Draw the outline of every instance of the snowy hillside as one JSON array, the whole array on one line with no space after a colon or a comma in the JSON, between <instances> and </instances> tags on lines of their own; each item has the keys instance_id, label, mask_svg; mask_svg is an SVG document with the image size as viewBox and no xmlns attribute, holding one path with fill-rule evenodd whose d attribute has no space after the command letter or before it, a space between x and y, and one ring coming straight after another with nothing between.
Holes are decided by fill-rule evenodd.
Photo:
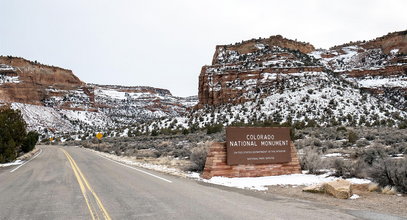
<instances>
[{"instance_id":1,"label":"snowy hillside","mask_svg":"<svg viewBox=\"0 0 407 220\"><path fill-rule=\"evenodd\" d=\"M102 130L107 127L113 126L114 125L108 116L102 113L96 112L81 111L57 109L56 108L34 105L19 103L12 103L11 106L13 109L17 109L21 111L24 119L27 123L29 130L35 130L40 132L44 134L76 132L78 133L82 133L89 130Z\"/></svg>"},{"instance_id":2,"label":"snowy hillside","mask_svg":"<svg viewBox=\"0 0 407 220\"><path fill-rule=\"evenodd\" d=\"M279 77L284 79L283 82L270 87L266 94L247 93L247 95L254 101L248 101L241 104L225 104L215 107L207 107L193 112L187 117L166 120L152 123L149 127L149 130L167 128L171 125L174 127L189 128L194 125L201 127L217 124L229 125L235 123L249 123L259 121L268 121L280 123L287 122L295 123L316 124L320 126L334 125L365 126L394 126L401 122L400 119L407 118L406 112L398 109L387 103L381 101L377 98L352 86L353 85L329 73L321 72L301 72L303 73L283 74L267 74L267 80ZM257 85L246 85L241 89L250 90Z\"/></svg>"},{"instance_id":3,"label":"snowy hillside","mask_svg":"<svg viewBox=\"0 0 407 220\"><path fill-rule=\"evenodd\" d=\"M346 125L351 126L405 126L407 122L407 56L399 51L405 51L405 42L395 42L393 38L387 41L386 36L371 41L352 43L326 50L320 49L305 53L301 52L307 50L307 44L301 43L292 46L292 41L280 37L278 45L291 45L291 49L285 48L276 45L264 44L268 39L254 39L231 45L217 45L212 65L203 67L200 76L198 109L192 112L189 116L153 122L142 128L143 131L171 128L179 129L210 126L216 124L228 125L233 124L266 122L271 123L284 123L314 126ZM405 32L397 32L388 36L405 35Z\"/></svg>"},{"instance_id":4,"label":"snowy hillside","mask_svg":"<svg viewBox=\"0 0 407 220\"><path fill-rule=\"evenodd\" d=\"M58 133L73 132L78 134L99 131L116 130L130 126L142 122L164 117L175 117L184 115L186 111L197 103L196 97L181 98L172 96L168 91L149 87L131 87L95 85L89 84L88 88L68 91L61 91L54 89L46 90L51 93L59 94L63 93L63 96L54 95L44 101L44 106L33 105L20 103L13 103L12 107L21 111L30 128L44 133Z\"/></svg>"},{"instance_id":5,"label":"snowy hillside","mask_svg":"<svg viewBox=\"0 0 407 220\"><path fill-rule=\"evenodd\" d=\"M155 89L148 87L119 87L95 85L95 101L99 106L99 110L109 116L115 122L126 124L130 124L168 116L169 117L175 117L184 114L187 108L193 107L196 103L196 99L192 98L181 98L172 96L170 92L166 90Z\"/></svg>"}]
</instances>

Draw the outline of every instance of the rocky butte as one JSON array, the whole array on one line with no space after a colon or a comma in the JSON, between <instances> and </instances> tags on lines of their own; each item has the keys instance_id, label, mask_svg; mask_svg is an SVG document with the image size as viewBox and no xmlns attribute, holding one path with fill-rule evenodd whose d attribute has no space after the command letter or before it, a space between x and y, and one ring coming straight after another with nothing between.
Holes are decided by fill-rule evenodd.
<instances>
[{"instance_id":1,"label":"rocky butte","mask_svg":"<svg viewBox=\"0 0 407 220\"><path fill-rule=\"evenodd\" d=\"M213 57L212 64L208 66L203 66L199 78L198 109L207 106L218 106L231 103L239 104L266 97L276 92L276 87L284 90L287 86L287 77L295 77L301 74L306 77L320 76L324 73L346 81L361 90L369 91L380 99L385 99L399 109L406 110L407 106L407 30L393 33L368 41L353 42L333 47L329 49L315 49L312 44L286 39L279 35L264 39L260 38L229 45L221 45L217 46Z\"/></svg>"},{"instance_id":2,"label":"rocky butte","mask_svg":"<svg viewBox=\"0 0 407 220\"><path fill-rule=\"evenodd\" d=\"M63 68L45 65L34 62L21 58L6 56L0 56L0 64L2 64L2 68L0 68L0 73L5 80L8 77L16 77L19 79L13 83L4 83L0 84L0 96L2 101L9 102L16 102L41 105L42 101L54 95L62 95L51 92L47 92L51 89L60 90L75 90L86 86L87 85L74 75L71 70L63 69Z\"/></svg>"}]
</instances>

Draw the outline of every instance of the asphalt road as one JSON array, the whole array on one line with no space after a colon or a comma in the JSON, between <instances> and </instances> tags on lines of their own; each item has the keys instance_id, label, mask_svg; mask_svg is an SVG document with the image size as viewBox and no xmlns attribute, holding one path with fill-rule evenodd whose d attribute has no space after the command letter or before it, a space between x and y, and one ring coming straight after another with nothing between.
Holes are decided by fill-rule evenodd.
<instances>
[{"instance_id":1,"label":"asphalt road","mask_svg":"<svg viewBox=\"0 0 407 220\"><path fill-rule=\"evenodd\" d=\"M402 219L397 217L358 210L344 210L322 204L256 192L216 186L138 168L133 169L104 158L84 149L75 147L41 146L41 154L19 168L11 167L0 169L0 219L36 219L40 220L53 219L214 219L383 219Z\"/></svg>"}]
</instances>

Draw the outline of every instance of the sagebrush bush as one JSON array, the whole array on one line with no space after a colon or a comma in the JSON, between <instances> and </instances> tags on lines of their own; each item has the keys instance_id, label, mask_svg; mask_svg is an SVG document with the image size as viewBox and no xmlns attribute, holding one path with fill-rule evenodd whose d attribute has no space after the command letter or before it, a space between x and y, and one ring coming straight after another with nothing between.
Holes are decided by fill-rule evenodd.
<instances>
[{"instance_id":1,"label":"sagebrush bush","mask_svg":"<svg viewBox=\"0 0 407 220\"><path fill-rule=\"evenodd\" d=\"M322 165L321 155L318 152L315 148L306 147L305 149L304 147L304 153L300 158L300 163L302 170L308 170L310 174L311 173L313 174L318 173L318 170L321 169Z\"/></svg>"},{"instance_id":2,"label":"sagebrush bush","mask_svg":"<svg viewBox=\"0 0 407 220\"><path fill-rule=\"evenodd\" d=\"M383 159L384 158L388 156L384 149L384 146L383 146L379 144L375 144L374 147L361 151L357 152L357 156L366 163L371 166L377 160Z\"/></svg>"},{"instance_id":3,"label":"sagebrush bush","mask_svg":"<svg viewBox=\"0 0 407 220\"><path fill-rule=\"evenodd\" d=\"M223 125L221 124L214 124L216 125L208 126L206 127L207 131L207 134L211 134L221 132L223 128Z\"/></svg>"},{"instance_id":4,"label":"sagebrush bush","mask_svg":"<svg viewBox=\"0 0 407 220\"><path fill-rule=\"evenodd\" d=\"M370 169L369 176L382 187L388 186L392 186L396 187L397 191L407 193L407 158L401 159L393 159L387 156L387 158L376 160L373 164L372 168Z\"/></svg>"},{"instance_id":5,"label":"sagebrush bush","mask_svg":"<svg viewBox=\"0 0 407 220\"><path fill-rule=\"evenodd\" d=\"M355 144L358 139L358 138L357 134L353 131L349 131L348 134L348 141L353 144Z\"/></svg>"},{"instance_id":6,"label":"sagebrush bush","mask_svg":"<svg viewBox=\"0 0 407 220\"><path fill-rule=\"evenodd\" d=\"M192 171L199 172L203 171L206 161L207 155L209 148L212 143L213 142L205 142L204 144L200 144L196 147L191 150L190 158L191 164L188 168L187 166L187 170Z\"/></svg>"},{"instance_id":7,"label":"sagebrush bush","mask_svg":"<svg viewBox=\"0 0 407 220\"><path fill-rule=\"evenodd\" d=\"M350 161L352 160L345 160L341 158L336 158L333 162L332 166L335 170L335 176L340 176L346 178L356 177L361 178L366 178L367 176L366 172L365 172L368 165L362 160Z\"/></svg>"}]
</instances>

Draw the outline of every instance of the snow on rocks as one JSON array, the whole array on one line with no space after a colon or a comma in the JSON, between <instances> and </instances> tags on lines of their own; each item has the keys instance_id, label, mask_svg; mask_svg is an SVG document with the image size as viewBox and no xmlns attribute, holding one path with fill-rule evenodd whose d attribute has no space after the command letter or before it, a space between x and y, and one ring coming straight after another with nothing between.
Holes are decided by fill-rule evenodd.
<instances>
[{"instance_id":1,"label":"snow on rocks","mask_svg":"<svg viewBox=\"0 0 407 220\"><path fill-rule=\"evenodd\" d=\"M9 76L0 74L0 84L9 83L19 83L20 81L19 82L19 77L17 76Z\"/></svg>"}]
</instances>

